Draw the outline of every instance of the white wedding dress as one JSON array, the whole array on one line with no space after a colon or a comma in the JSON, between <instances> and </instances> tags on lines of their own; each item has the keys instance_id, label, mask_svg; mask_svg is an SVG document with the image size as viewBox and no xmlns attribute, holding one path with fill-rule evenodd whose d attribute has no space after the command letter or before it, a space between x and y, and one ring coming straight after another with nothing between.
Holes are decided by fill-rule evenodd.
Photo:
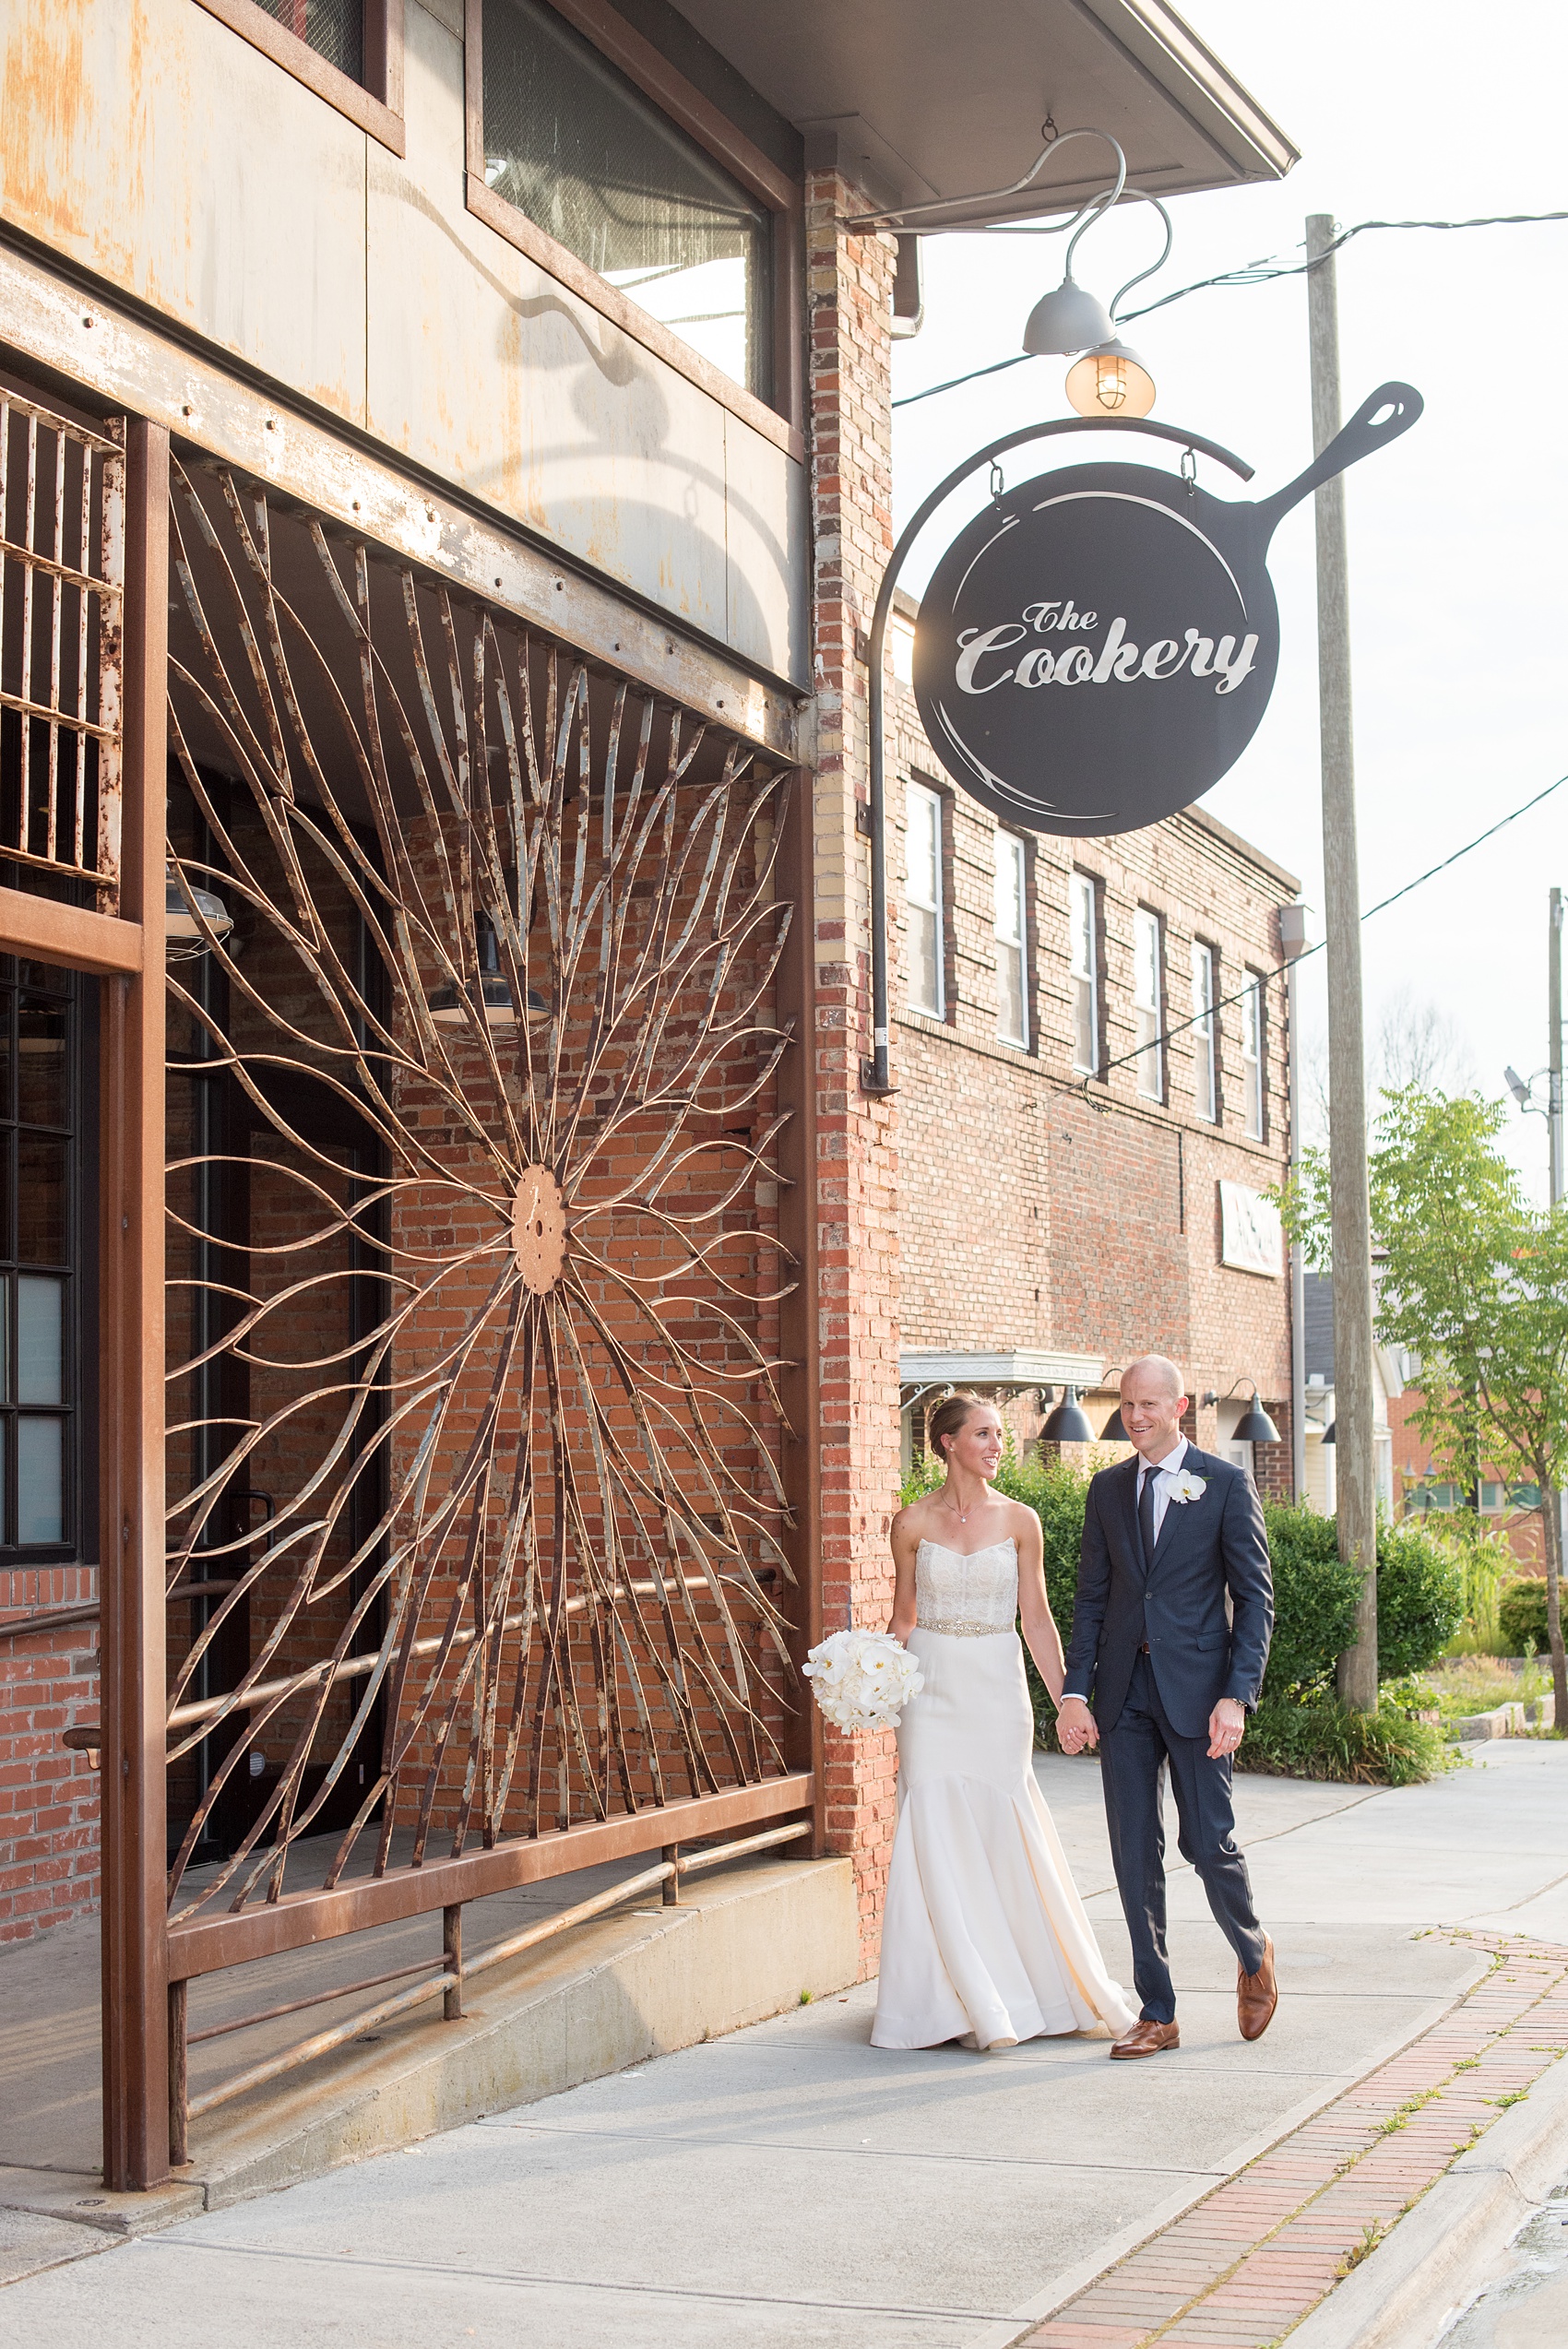
<instances>
[{"instance_id":1,"label":"white wedding dress","mask_svg":"<svg viewBox=\"0 0 1568 2349\"><path fill-rule=\"evenodd\" d=\"M1136 2021L1136 2010L1109 1975L1032 1768L1034 1726L1018 1635L1016 1548L1011 1538L966 1556L922 1539L916 1563L917 1626L908 1640L925 1683L905 1708L898 1732L898 1812L884 1922L879 1995L871 2044L888 2048L927 2047L957 2038L980 2049L1004 2047L1035 2035L1092 2031L1105 2023L1119 2036Z\"/></svg>"}]
</instances>

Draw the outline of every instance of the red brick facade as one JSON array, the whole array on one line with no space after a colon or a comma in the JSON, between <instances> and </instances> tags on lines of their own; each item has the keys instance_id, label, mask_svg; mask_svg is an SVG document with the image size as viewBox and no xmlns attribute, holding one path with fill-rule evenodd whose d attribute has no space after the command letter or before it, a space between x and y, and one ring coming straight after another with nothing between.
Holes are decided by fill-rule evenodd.
<instances>
[{"instance_id":1,"label":"red brick facade","mask_svg":"<svg viewBox=\"0 0 1568 2349\"><path fill-rule=\"evenodd\" d=\"M1503 1533L1522 1570L1543 1577L1546 1571L1544 1535L1539 1509L1509 1505L1520 1481L1517 1474L1489 1464L1481 1488L1484 1518L1488 1525ZM1388 1404L1388 1415L1392 1441L1396 1513L1410 1514L1410 1489L1436 1481L1430 1449L1414 1423L1424 1399L1419 1388L1410 1387ZM1448 1506L1458 1504L1458 1496L1448 1488Z\"/></svg>"},{"instance_id":2,"label":"red brick facade","mask_svg":"<svg viewBox=\"0 0 1568 2349\"><path fill-rule=\"evenodd\" d=\"M852 191L835 171L813 173L806 188L817 751L814 821L819 1248L822 1431L822 1612L825 1630L885 1622L892 1594L887 1534L898 1482L898 1248L897 1106L861 1091L861 1058L871 1050L869 869L854 811L868 792L868 715L864 637L891 545L890 366L891 239L843 237L836 221L856 207ZM824 1732L828 1848L856 1857L865 1974L874 1973L895 1807L893 1737L845 1738L827 1731Z\"/></svg>"},{"instance_id":3,"label":"red brick facade","mask_svg":"<svg viewBox=\"0 0 1568 2349\"><path fill-rule=\"evenodd\" d=\"M99 1782L85 1755L62 1746L63 1730L98 1718L98 1626L92 1620L9 1635L0 1647L6 1698L0 1714L0 1944L23 1939L97 1906L99 1893ZM97 1597L97 1571L91 1566L17 1567L0 1573L0 1618L6 1620L92 1603Z\"/></svg>"},{"instance_id":4,"label":"red brick facade","mask_svg":"<svg viewBox=\"0 0 1568 2349\"><path fill-rule=\"evenodd\" d=\"M1167 1352L1183 1367L1194 1399L1254 1380L1284 1441L1253 1455L1260 1489L1283 1496L1289 1487L1289 1282L1221 1263L1220 1181L1261 1192L1282 1179L1289 1152L1289 1048L1277 908L1296 896L1295 880L1196 808L1129 836L1076 841L1040 836L1025 841L1027 1046L1000 1038L995 901L996 820L949 783L925 739L907 687L897 694L897 765L889 786L889 893L896 921L904 928L905 787L911 778L942 794L944 1004L940 1019L909 1008L907 977L896 976L892 1015L901 1129L902 1346L981 1354L1047 1350L1119 1364L1144 1350ZM1068 895L1075 872L1096 884L1099 1074L1074 1070ZM1161 1026L1170 1030L1155 1098L1141 1090L1134 1053L1134 923L1139 908L1159 919ZM1198 1115L1192 967L1195 941L1212 952L1216 984L1216 1120ZM1253 974L1263 980L1262 1137L1245 1132L1242 1007L1234 999ZM1212 1449L1235 1423L1238 1409L1199 1405L1194 1440ZM1110 1385L1086 1403L1097 1425L1111 1417ZM1015 1422L1028 1435L1039 1422L1027 1410Z\"/></svg>"}]
</instances>

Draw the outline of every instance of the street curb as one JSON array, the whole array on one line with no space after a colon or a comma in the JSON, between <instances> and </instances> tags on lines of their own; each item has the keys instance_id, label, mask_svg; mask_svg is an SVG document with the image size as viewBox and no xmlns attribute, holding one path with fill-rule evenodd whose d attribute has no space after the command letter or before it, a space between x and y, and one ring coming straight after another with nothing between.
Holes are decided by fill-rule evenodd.
<instances>
[{"instance_id":1,"label":"street curb","mask_svg":"<svg viewBox=\"0 0 1568 2349\"><path fill-rule=\"evenodd\" d=\"M1560 2059L1423 2196L1368 2258L1288 2335L1290 2349L1432 2349L1445 2323L1471 2296L1483 2272L1568 2168L1568 2063Z\"/></svg>"},{"instance_id":2,"label":"street curb","mask_svg":"<svg viewBox=\"0 0 1568 2349\"><path fill-rule=\"evenodd\" d=\"M1259 2131L1226 2153L1226 2169L1206 2175L1202 2185L1182 2189L1132 2223L1050 2283L1039 2295L1004 2320L978 2320L969 2349L1011 2349L1089 2288L1324 2109L1436 2029L1473 1994L1492 1970L1490 1958L1481 1958L1451 1991L1439 1998L1372 2051L1359 2069L1336 2075L1327 2084L1308 2094Z\"/></svg>"}]
</instances>

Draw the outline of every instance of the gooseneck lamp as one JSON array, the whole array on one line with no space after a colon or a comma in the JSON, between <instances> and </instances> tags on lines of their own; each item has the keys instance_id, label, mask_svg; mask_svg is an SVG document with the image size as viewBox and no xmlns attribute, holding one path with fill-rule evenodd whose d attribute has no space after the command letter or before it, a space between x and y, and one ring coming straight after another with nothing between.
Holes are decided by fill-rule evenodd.
<instances>
[{"instance_id":1,"label":"gooseneck lamp","mask_svg":"<svg viewBox=\"0 0 1568 2349\"><path fill-rule=\"evenodd\" d=\"M1259 1401L1259 1390L1255 1381L1239 1378L1223 1397L1211 1389L1200 1398L1205 1406L1217 1403L1233 1394L1238 1386L1246 1384L1251 1386L1251 1400L1229 1440L1237 1442L1258 1443L1277 1443L1282 1441L1277 1427Z\"/></svg>"}]
</instances>

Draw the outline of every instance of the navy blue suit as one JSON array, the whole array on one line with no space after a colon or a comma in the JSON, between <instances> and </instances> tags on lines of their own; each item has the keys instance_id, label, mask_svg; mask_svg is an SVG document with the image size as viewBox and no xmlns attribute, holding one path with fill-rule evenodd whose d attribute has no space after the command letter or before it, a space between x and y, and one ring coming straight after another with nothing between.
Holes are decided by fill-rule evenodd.
<instances>
[{"instance_id":1,"label":"navy blue suit","mask_svg":"<svg viewBox=\"0 0 1568 2349\"><path fill-rule=\"evenodd\" d=\"M1133 1943L1134 1980L1146 2019L1170 2022L1176 2009L1166 1949L1163 1795L1168 1766L1178 1807L1180 1850L1202 1880L1212 1910L1246 1972L1255 1973L1263 1963L1264 1936L1254 1913L1245 1862L1234 1841L1230 1760L1208 1758L1209 1715L1223 1697L1253 1709L1260 1694L1273 1622L1272 1585L1265 1533L1256 1493L1241 1469L1189 1446L1182 1467L1206 1485L1196 1500L1168 1502L1151 1559L1146 1559L1136 1509L1138 1455L1096 1476L1089 1489L1064 1688L1089 1700L1099 1729L1103 1785L1117 1881Z\"/></svg>"}]
</instances>

